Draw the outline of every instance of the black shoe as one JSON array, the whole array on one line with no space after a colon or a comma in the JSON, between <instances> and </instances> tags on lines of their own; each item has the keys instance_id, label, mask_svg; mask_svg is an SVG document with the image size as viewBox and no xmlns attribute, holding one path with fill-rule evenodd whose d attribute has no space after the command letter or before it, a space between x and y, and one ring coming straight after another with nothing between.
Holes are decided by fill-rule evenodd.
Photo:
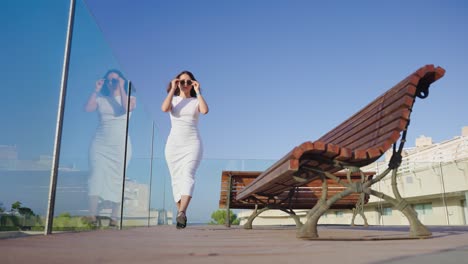
<instances>
[{"instance_id":1,"label":"black shoe","mask_svg":"<svg viewBox=\"0 0 468 264\"><path fill-rule=\"evenodd\" d=\"M185 216L185 212L179 212L177 217L176 218L177 223L176 224L176 228L178 229L182 229L186 227L187 219L186 214Z\"/></svg>"}]
</instances>

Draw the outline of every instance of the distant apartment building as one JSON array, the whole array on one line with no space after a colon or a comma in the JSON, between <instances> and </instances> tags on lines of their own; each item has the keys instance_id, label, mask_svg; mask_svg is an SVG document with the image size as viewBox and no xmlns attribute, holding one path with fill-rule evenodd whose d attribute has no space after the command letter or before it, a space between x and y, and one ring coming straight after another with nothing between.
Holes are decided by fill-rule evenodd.
<instances>
[{"instance_id":1,"label":"distant apartment building","mask_svg":"<svg viewBox=\"0 0 468 264\"><path fill-rule=\"evenodd\" d=\"M20 201L26 206L30 208L37 214L42 215L46 215L52 157L48 155L40 155L37 159L29 160L25 160L19 159L18 150L16 146L6 145L0 145L0 174L2 177L2 184L0 184L0 202L3 206L8 207L15 201ZM88 171L76 168L74 164L70 165L61 165L59 169L55 208L55 212L59 214L65 212L75 215L88 215ZM151 210L151 215L149 207L150 191L150 186L145 183L141 183L127 178L125 184L124 207L124 219L126 225L146 225L150 216L150 225L172 223L172 213L164 210ZM110 216L111 212L111 208L104 205L100 213L104 216Z\"/></svg>"},{"instance_id":2,"label":"distant apartment building","mask_svg":"<svg viewBox=\"0 0 468 264\"><path fill-rule=\"evenodd\" d=\"M17 159L18 155L17 148L14 144L13 146L7 145L0 145L0 160L6 160Z\"/></svg>"},{"instance_id":3,"label":"distant apartment building","mask_svg":"<svg viewBox=\"0 0 468 264\"><path fill-rule=\"evenodd\" d=\"M15 170L30 171L42 171L51 170L52 158L50 155L40 155L37 159L31 160L23 160L19 159L17 145L0 145L0 171L11 171Z\"/></svg>"},{"instance_id":4,"label":"distant apartment building","mask_svg":"<svg viewBox=\"0 0 468 264\"><path fill-rule=\"evenodd\" d=\"M433 143L430 137L421 136L416 141L415 147L404 149L402 163L398 170L397 183L400 194L410 203L418 214L418 217L424 225L468 225L468 127L464 127L460 136L438 143ZM391 205L376 197L372 196L364 208L365 215L370 225L408 225L407 218L397 210L393 209ZM254 225L294 225L295 223L288 214L275 210L269 210L258 216L254 221ZM352 210L330 210L320 218L319 224L350 224L353 214ZM383 159L362 168L363 171L374 171L377 175L386 169L392 152L387 152ZM393 197L390 175L387 175L383 180L373 185L373 189ZM245 223L252 211L248 210L239 212L237 217L241 218L241 224ZM296 212L304 222L306 210L297 210ZM358 214L354 222L358 225L364 223L363 219Z\"/></svg>"}]
</instances>

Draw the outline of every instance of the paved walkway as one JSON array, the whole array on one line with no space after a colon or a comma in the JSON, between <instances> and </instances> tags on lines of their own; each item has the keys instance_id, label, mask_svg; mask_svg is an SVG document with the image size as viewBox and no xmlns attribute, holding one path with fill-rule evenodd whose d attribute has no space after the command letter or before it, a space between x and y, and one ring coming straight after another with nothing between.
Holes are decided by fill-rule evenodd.
<instances>
[{"instance_id":1,"label":"paved walkway","mask_svg":"<svg viewBox=\"0 0 468 264\"><path fill-rule=\"evenodd\" d=\"M434 237L427 239L407 239L408 227L375 227L319 226L319 234L322 240L301 240L296 238L294 227L256 227L252 230L245 230L239 227L227 228L220 226L189 226L184 230L178 230L173 226L157 226L149 228L136 228L125 230L104 230L74 233L59 233L48 236L39 235L4 239L0 239L0 264L17 263L45 263L49 264L98 263L126 264L141 263L175 263L179 264L192 263L215 264L240 263L299 263L303 262L322 263L410 263L414 264L445 263L468 263L468 227L430 227Z\"/></svg>"}]
</instances>

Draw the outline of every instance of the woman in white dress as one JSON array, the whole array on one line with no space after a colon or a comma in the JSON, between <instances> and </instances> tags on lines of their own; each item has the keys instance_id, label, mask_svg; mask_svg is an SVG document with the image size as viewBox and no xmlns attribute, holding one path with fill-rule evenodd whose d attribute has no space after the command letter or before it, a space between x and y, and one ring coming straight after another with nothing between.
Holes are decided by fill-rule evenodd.
<instances>
[{"instance_id":1,"label":"woman in white dress","mask_svg":"<svg viewBox=\"0 0 468 264\"><path fill-rule=\"evenodd\" d=\"M90 96L85 106L85 111L90 112L98 111L99 117L99 123L93 140L89 149L89 156L90 174L88 182L90 221L96 224L96 217L99 213L98 206L102 203L108 203L112 208L110 225L116 225L116 221L120 207L122 191L122 184L124 165L125 144L126 134L127 108L131 113L136 105L136 98L131 95L130 104L128 108L128 82L121 72L117 70L109 70L104 76L104 78L97 81L95 86L95 90ZM131 142L129 137L127 143L127 164L131 157Z\"/></svg>"},{"instance_id":2,"label":"woman in white dress","mask_svg":"<svg viewBox=\"0 0 468 264\"><path fill-rule=\"evenodd\" d=\"M198 125L199 113L205 114L208 113L208 106L200 91L200 85L191 72L187 71L183 71L174 78L169 84L167 90L167 96L161 106L162 112L170 112L171 128L166 144L165 153L167 163L171 176L173 195L177 206L178 212L176 219L178 229L185 228L187 221L186 212L192 196L194 188L196 171L202 158L203 150L202 142L199 134Z\"/></svg>"}]
</instances>

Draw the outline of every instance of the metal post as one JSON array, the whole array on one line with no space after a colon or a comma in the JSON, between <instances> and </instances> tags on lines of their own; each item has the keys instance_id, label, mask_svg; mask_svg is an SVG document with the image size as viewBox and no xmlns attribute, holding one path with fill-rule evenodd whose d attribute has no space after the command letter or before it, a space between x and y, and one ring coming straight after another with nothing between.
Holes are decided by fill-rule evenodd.
<instances>
[{"instance_id":1,"label":"metal post","mask_svg":"<svg viewBox=\"0 0 468 264\"><path fill-rule=\"evenodd\" d=\"M168 224L167 217L168 217L167 213L165 199L166 201L166 175L163 175L163 204L164 220L164 224ZM171 224L172 222L173 216L171 219Z\"/></svg>"},{"instance_id":2,"label":"metal post","mask_svg":"<svg viewBox=\"0 0 468 264\"><path fill-rule=\"evenodd\" d=\"M230 227L231 226L230 217L230 202L231 198L232 182L232 175L229 175L227 187L226 210L226 214L225 225L226 227Z\"/></svg>"},{"instance_id":3,"label":"metal post","mask_svg":"<svg viewBox=\"0 0 468 264\"><path fill-rule=\"evenodd\" d=\"M123 220L123 212L125 193L126 170L127 158L128 137L129 138L128 132L129 128L130 106L131 92L132 88L132 84L129 80L128 83L128 91L127 100L126 127L125 138L124 159L123 168L122 187L121 204L120 209L120 213L119 230L122 230Z\"/></svg>"},{"instance_id":4,"label":"metal post","mask_svg":"<svg viewBox=\"0 0 468 264\"><path fill-rule=\"evenodd\" d=\"M58 108L56 129L54 145L49 191L48 203L47 218L46 216L45 236L52 233L55 202L57 182L57 178L60 156L60 152L62 133L63 121L63 117L65 106L66 92L68 79L70 55L73 32L73 28L75 12L75 0L70 0L69 16L68 23L65 46L64 58L62 70L62 75Z\"/></svg>"},{"instance_id":5,"label":"metal post","mask_svg":"<svg viewBox=\"0 0 468 264\"><path fill-rule=\"evenodd\" d=\"M150 180L149 189L149 193L148 218L148 227L150 226L151 210L151 199L152 183L153 173L152 175L153 169L153 162L154 144L154 126L155 128L154 121L152 123L152 128L151 147L150 166Z\"/></svg>"},{"instance_id":6,"label":"metal post","mask_svg":"<svg viewBox=\"0 0 468 264\"><path fill-rule=\"evenodd\" d=\"M442 166L442 162L439 162L439 168L441 180L442 186L442 199L445 210L446 224L449 225L450 225L450 221L449 217L448 208L446 200L446 194L444 178L443 173Z\"/></svg>"},{"instance_id":7,"label":"metal post","mask_svg":"<svg viewBox=\"0 0 468 264\"><path fill-rule=\"evenodd\" d=\"M468 191L465 191L465 196L464 209L463 207L464 213L464 223L465 225L468 224Z\"/></svg>"}]
</instances>

